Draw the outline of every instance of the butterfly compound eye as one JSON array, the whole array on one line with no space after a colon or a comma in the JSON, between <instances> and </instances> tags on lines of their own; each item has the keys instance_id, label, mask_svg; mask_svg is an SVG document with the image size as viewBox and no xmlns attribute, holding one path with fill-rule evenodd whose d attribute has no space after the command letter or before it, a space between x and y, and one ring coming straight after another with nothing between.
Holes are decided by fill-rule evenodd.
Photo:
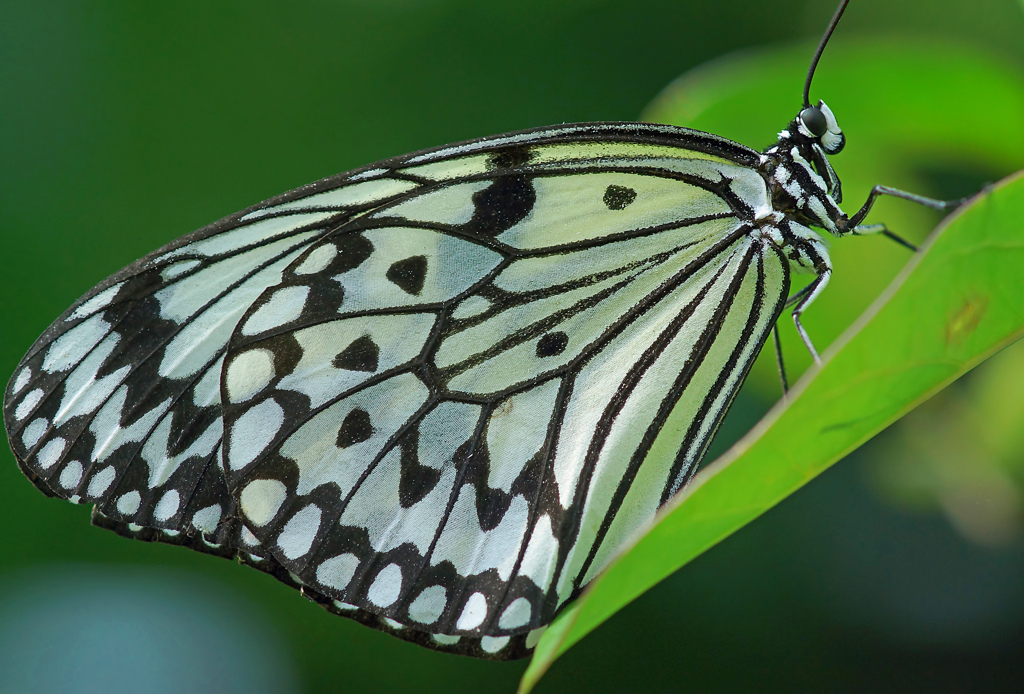
<instances>
[{"instance_id":1,"label":"butterfly compound eye","mask_svg":"<svg viewBox=\"0 0 1024 694\"><path fill-rule=\"evenodd\" d=\"M822 137L828 130L828 125L826 117L819 108L811 106L806 108L801 111L799 117L801 121L810 132L816 137Z\"/></svg>"}]
</instances>

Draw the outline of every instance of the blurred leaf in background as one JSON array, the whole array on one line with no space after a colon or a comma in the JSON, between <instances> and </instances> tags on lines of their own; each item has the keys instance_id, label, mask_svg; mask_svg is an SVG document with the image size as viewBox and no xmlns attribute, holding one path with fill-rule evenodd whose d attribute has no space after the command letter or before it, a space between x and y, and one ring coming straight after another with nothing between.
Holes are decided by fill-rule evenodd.
<instances>
[{"instance_id":1,"label":"blurred leaf in background","mask_svg":"<svg viewBox=\"0 0 1024 694\"><path fill-rule=\"evenodd\" d=\"M176 237L273 194L385 157L461 139L560 122L635 119L653 96L685 71L736 50L804 42L774 58L764 50L744 68L755 108L692 113L693 124L761 149L794 114L808 55L834 7L832 2L725 0L715 2L576 0L435 0L271 2L267 0L141 4L117 0L57 0L47 3L0 2L0 229L1 238L0 371L9 374L36 336L77 297L112 272ZM941 515L910 512L876 467L913 466L896 429L642 597L565 655L537 691L625 691L646 688L730 691L899 689L1015 691L1024 675L1023 547L1011 537L997 546L965 543ZM1014 0L854 1L814 88L838 114L850 143L834 163L845 184L846 206L858 204L875 182L941 196L958 196L1021 166L1015 131L989 115L1006 109L986 91L1020 83L1024 13ZM146 586L150 596L172 605L182 594L135 576L167 575L193 595L199 612L227 589L272 625L283 668L301 691L511 691L526 663L493 664L435 654L330 615L259 573L177 548L130 542L89 526L87 510L45 499L22 477L8 451L0 454L3 603L0 622L12 624L13 609L47 601L31 585L55 578L81 599L60 599L66 609L103 610L87 577L115 573ZM907 254L882 238L834 243L837 277L807 323L823 346L853 320L907 260ZM769 363L758 367L715 445L719 452L751 426L778 395ZM936 218L909 204L887 200L874 215L919 242ZM932 66L956 79L922 82L915 46L926 40L949 46L947 61ZM136 665L141 655L123 640L108 642L109 668ZM103 593L112 620L126 604L146 615L143 600ZM790 334L785 353L798 372L806 358ZM864 58L863 45L884 46L885 58ZM763 80L773 76L790 83L765 92ZM1006 460L1022 460L1021 450L1007 442ZM922 122L931 130L901 146ZM910 454L934 466L924 451Z\"/></svg>"}]
</instances>

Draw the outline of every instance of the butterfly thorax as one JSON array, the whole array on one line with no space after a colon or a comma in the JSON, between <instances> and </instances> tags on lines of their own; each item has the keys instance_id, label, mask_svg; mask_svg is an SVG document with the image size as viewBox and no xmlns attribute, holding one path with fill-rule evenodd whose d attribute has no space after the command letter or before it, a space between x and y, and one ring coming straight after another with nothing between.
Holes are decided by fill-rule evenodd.
<instances>
[{"instance_id":1,"label":"butterfly thorax","mask_svg":"<svg viewBox=\"0 0 1024 694\"><path fill-rule=\"evenodd\" d=\"M785 222L769 222L778 229L776 242L789 258L796 270L820 270L818 258L828 255L820 238L811 228L820 228L838 236L846 232L849 218L839 207L842 198L840 181L828 159L828 155L838 153L845 145L845 138L829 108L822 101L817 107L806 107L779 134L777 142L762 153L759 168L766 181L774 210Z\"/></svg>"}]
</instances>

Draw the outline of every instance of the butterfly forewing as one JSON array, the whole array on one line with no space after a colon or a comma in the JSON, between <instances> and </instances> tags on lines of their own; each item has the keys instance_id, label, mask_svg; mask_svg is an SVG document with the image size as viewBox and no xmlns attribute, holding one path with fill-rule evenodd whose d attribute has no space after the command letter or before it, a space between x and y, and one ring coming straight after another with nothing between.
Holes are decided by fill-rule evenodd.
<instances>
[{"instance_id":1,"label":"butterfly forewing","mask_svg":"<svg viewBox=\"0 0 1024 694\"><path fill-rule=\"evenodd\" d=\"M755 151L705 133L645 124L588 124L549 128L471 142L385 161L287 194L163 248L98 286L46 332L16 371L5 401L6 424L18 461L43 491L96 504L95 522L130 536L168 541L239 558L295 587L332 611L434 648L493 658L524 656L543 628L688 479L783 304L789 283L787 259L755 233L754 223L773 209Z\"/></svg>"}]
</instances>

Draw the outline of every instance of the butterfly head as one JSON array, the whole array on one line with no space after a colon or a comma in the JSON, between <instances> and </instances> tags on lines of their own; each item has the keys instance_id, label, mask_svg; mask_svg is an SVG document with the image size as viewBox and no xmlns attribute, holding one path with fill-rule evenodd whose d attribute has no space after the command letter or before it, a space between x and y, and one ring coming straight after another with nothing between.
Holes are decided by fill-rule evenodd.
<instances>
[{"instance_id":1,"label":"butterfly head","mask_svg":"<svg viewBox=\"0 0 1024 694\"><path fill-rule=\"evenodd\" d=\"M808 140L815 142L828 154L837 154L842 150L845 144L845 136L839 127L833 113L825 103L819 100L818 105L805 107L798 115L794 122L797 132Z\"/></svg>"}]
</instances>

